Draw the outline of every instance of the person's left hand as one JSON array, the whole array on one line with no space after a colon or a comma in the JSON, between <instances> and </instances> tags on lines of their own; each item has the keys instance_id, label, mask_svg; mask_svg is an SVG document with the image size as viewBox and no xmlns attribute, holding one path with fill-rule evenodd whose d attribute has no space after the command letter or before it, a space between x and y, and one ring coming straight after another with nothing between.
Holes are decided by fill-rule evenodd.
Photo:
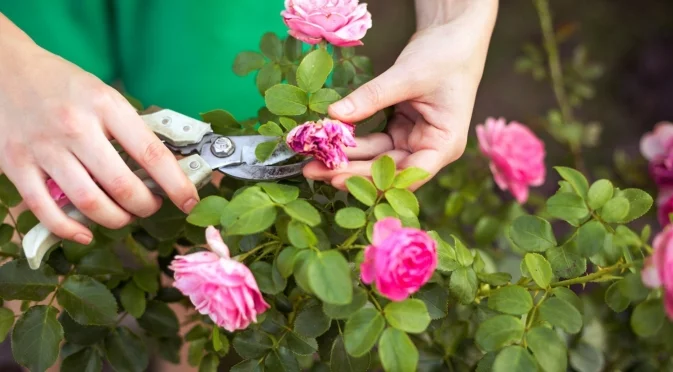
<instances>
[{"instance_id":1,"label":"person's left hand","mask_svg":"<svg viewBox=\"0 0 673 372\"><path fill-rule=\"evenodd\" d=\"M330 117L352 123L363 120L384 108L395 105L395 115L389 122L385 133L375 133L357 139L357 147L345 149L350 161L346 167L330 170L317 160L304 167L305 177L330 183L336 188L345 189L345 180L354 175L369 177L373 161L385 154L393 157L399 169L410 167L421 167L433 176L445 166L460 157L464 151L477 89L481 78L496 12L497 1L473 2L449 23L425 28L414 35L393 66L381 75L362 86L343 99L330 106L329 111ZM411 187L416 189L430 178Z\"/></svg>"}]
</instances>

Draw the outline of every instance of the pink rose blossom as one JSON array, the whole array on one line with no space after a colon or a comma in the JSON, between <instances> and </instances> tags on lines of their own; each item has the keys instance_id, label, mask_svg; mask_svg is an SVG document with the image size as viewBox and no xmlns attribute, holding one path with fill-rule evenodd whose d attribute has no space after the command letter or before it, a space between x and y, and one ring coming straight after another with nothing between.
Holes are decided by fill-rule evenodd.
<instances>
[{"instance_id":1,"label":"pink rose blossom","mask_svg":"<svg viewBox=\"0 0 673 372\"><path fill-rule=\"evenodd\" d=\"M503 190L509 190L519 203L524 204L528 197L529 186L541 186L545 180L546 171L544 160L546 154L544 143L531 131L525 126L517 122L506 123L505 119L488 118L485 124L476 126L477 135L481 152L490 159L490 167L497 185Z\"/></svg>"},{"instance_id":2,"label":"pink rose blossom","mask_svg":"<svg viewBox=\"0 0 673 372\"><path fill-rule=\"evenodd\" d=\"M359 0L285 0L285 10L280 13L289 29L289 34L297 39L310 44L317 44L324 39L333 45L340 47L357 46L363 43L359 40L364 37L368 29L372 27L372 20L366 4L359 4Z\"/></svg>"},{"instance_id":3,"label":"pink rose blossom","mask_svg":"<svg viewBox=\"0 0 673 372\"><path fill-rule=\"evenodd\" d=\"M645 265L641 273L643 283L650 288L658 288L663 286L664 292L664 305L669 318L673 319L673 228L667 227L653 239L653 245L654 251L652 255L645 260Z\"/></svg>"},{"instance_id":4,"label":"pink rose blossom","mask_svg":"<svg viewBox=\"0 0 673 372\"><path fill-rule=\"evenodd\" d=\"M361 278L364 283L368 284L375 282L377 290L384 296L394 301L401 301L420 289L431 277L437 265L437 252L436 243L428 234L421 230L402 227L400 220L393 218L384 218L375 224L373 234L373 244L366 248L364 261L361 266Z\"/></svg>"},{"instance_id":5,"label":"pink rose blossom","mask_svg":"<svg viewBox=\"0 0 673 372\"><path fill-rule=\"evenodd\" d=\"M673 123L667 122L661 122L656 124L654 130L643 135L640 142L640 150L642 154L646 159L651 161L659 157L666 156L670 154L673 147Z\"/></svg>"},{"instance_id":6,"label":"pink rose blossom","mask_svg":"<svg viewBox=\"0 0 673 372\"><path fill-rule=\"evenodd\" d=\"M169 268L174 271L175 282L174 286L190 299L200 313L209 316L216 324L230 332L247 328L253 322L257 322L257 315L266 311L270 306L264 301L254 277L250 270L243 263L230 259L228 247L224 243L218 230L211 226L206 229L206 239L213 252L200 252L182 256L176 256Z\"/></svg>"},{"instance_id":7,"label":"pink rose blossom","mask_svg":"<svg viewBox=\"0 0 673 372\"><path fill-rule=\"evenodd\" d=\"M47 179L46 184L49 193L52 199L56 202L59 207L62 207L70 203L69 199L58 185L53 179Z\"/></svg>"},{"instance_id":8,"label":"pink rose blossom","mask_svg":"<svg viewBox=\"0 0 673 372\"><path fill-rule=\"evenodd\" d=\"M658 218L660 224L663 228L671 222L669 216L673 211L673 188L667 187L660 190L656 201Z\"/></svg>"},{"instance_id":9,"label":"pink rose blossom","mask_svg":"<svg viewBox=\"0 0 673 372\"><path fill-rule=\"evenodd\" d=\"M305 155L313 156L322 162L330 169L336 169L344 166L348 164L348 159L343 149L344 146L349 147L355 147L354 129L353 125L344 123L337 120L324 119L316 122L307 122L292 129L287 136L286 142L291 149L296 152Z\"/></svg>"}]
</instances>

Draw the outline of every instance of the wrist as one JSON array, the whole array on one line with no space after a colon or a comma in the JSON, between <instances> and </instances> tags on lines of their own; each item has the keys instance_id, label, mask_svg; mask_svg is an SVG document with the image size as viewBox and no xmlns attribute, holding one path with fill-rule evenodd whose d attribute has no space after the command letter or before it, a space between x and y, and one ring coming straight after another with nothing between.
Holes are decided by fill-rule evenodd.
<instances>
[{"instance_id":1,"label":"wrist","mask_svg":"<svg viewBox=\"0 0 673 372\"><path fill-rule=\"evenodd\" d=\"M487 22L491 19L494 20L498 5L498 0L416 0L415 4L417 28L418 31L434 27L445 25L460 18L470 17L475 17Z\"/></svg>"}]
</instances>

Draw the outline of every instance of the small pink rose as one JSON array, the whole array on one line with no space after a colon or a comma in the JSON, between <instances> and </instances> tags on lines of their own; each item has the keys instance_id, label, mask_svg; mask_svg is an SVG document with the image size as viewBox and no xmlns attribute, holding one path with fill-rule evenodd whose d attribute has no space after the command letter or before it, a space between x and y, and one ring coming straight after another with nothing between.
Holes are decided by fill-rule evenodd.
<instances>
[{"instance_id":1,"label":"small pink rose","mask_svg":"<svg viewBox=\"0 0 673 372\"><path fill-rule=\"evenodd\" d=\"M206 239L213 252L200 252L182 256L176 256L169 268L174 271L175 282L174 286L189 298L199 312L210 317L214 323L230 332L247 328L251 323L257 321L257 315L263 313L270 307L264 300L252 273L243 263L230 259L228 247L224 243L218 230L211 226L206 229Z\"/></svg>"},{"instance_id":2,"label":"small pink rose","mask_svg":"<svg viewBox=\"0 0 673 372\"><path fill-rule=\"evenodd\" d=\"M326 40L333 45L340 47L357 46L362 44L361 40L372 25L371 15L367 10L367 4L359 4L359 0L285 0L285 10L280 13L289 29L289 34L297 39L310 44L317 44L323 40Z\"/></svg>"},{"instance_id":3,"label":"small pink rose","mask_svg":"<svg viewBox=\"0 0 673 372\"><path fill-rule=\"evenodd\" d=\"M673 147L673 123L667 122L661 122L656 124L654 130L643 135L640 142L640 149L641 153L646 159L651 161L659 157L665 157L670 154L671 150Z\"/></svg>"},{"instance_id":4,"label":"small pink rose","mask_svg":"<svg viewBox=\"0 0 673 372\"><path fill-rule=\"evenodd\" d=\"M412 228L403 228L400 220L393 218L384 218L375 224L373 234L373 243L366 248L364 261L361 265L361 278L364 283L369 284L374 282L379 292L384 296L394 301L401 301L417 291L430 279L437 265L437 255L436 242L424 231Z\"/></svg>"},{"instance_id":5,"label":"small pink rose","mask_svg":"<svg viewBox=\"0 0 673 372\"><path fill-rule=\"evenodd\" d=\"M490 159L490 167L497 185L503 190L509 190L520 204L525 203L528 197L529 186L540 186L545 182L546 170L544 162L546 153L544 143L527 127L517 122L506 123L505 119L487 118L485 125L477 125L476 130L481 152Z\"/></svg>"},{"instance_id":6,"label":"small pink rose","mask_svg":"<svg viewBox=\"0 0 673 372\"><path fill-rule=\"evenodd\" d=\"M56 202L59 207L62 207L70 203L69 199L58 185L52 178L46 180L46 185L49 193L52 199Z\"/></svg>"},{"instance_id":7,"label":"small pink rose","mask_svg":"<svg viewBox=\"0 0 673 372\"><path fill-rule=\"evenodd\" d=\"M348 158L342 147L355 147L354 126L337 120L328 119L324 119L316 122L307 122L292 129L287 136L286 141L290 149L298 153L305 155L312 156L324 163L329 169L336 169L344 166L348 164Z\"/></svg>"},{"instance_id":8,"label":"small pink rose","mask_svg":"<svg viewBox=\"0 0 673 372\"><path fill-rule=\"evenodd\" d=\"M664 291L664 305L669 318L673 319L673 228L667 226L664 230L655 237L653 241L653 254L645 260L645 265L641 273L643 283L650 288L656 288L663 287Z\"/></svg>"}]
</instances>

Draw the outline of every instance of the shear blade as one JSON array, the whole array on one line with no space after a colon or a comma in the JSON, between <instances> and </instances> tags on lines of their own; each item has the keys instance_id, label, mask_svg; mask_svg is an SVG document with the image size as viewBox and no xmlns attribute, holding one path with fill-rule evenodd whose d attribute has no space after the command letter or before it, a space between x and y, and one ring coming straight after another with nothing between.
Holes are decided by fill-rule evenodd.
<instances>
[{"instance_id":1,"label":"shear blade","mask_svg":"<svg viewBox=\"0 0 673 372\"><path fill-rule=\"evenodd\" d=\"M232 167L225 167L218 169L223 173L235 178L244 180L261 181L278 180L290 178L300 175L302 173L303 167L312 159L307 159L302 162L288 165L275 166L263 165L240 165Z\"/></svg>"}]
</instances>

